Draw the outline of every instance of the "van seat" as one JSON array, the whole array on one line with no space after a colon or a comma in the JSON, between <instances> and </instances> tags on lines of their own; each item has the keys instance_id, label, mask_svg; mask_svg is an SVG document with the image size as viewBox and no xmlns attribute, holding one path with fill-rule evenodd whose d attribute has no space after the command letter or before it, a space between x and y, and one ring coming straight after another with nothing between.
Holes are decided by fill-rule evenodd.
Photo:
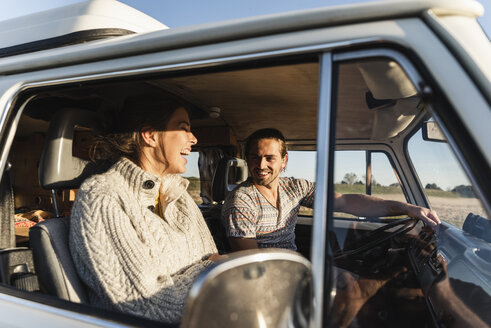
<instances>
[{"instance_id":1,"label":"van seat","mask_svg":"<svg viewBox=\"0 0 491 328\"><path fill-rule=\"evenodd\" d=\"M54 211L57 217L39 223L30 228L29 235L30 246L33 252L34 262L40 285L42 291L69 301L84 303L88 301L85 288L76 271L68 246L69 224L69 217L61 217L60 211L56 206L56 198L52 200L55 206ZM43 188L51 190L54 196L59 190L78 189L81 183L88 177L97 171L96 165L88 161L74 156L72 152L75 127L79 126L91 128L98 121L94 112L68 108L60 110L54 115L49 127L39 166L39 173L40 183Z\"/></svg>"},{"instance_id":2,"label":"van seat","mask_svg":"<svg viewBox=\"0 0 491 328\"><path fill-rule=\"evenodd\" d=\"M80 280L77 273L68 247L69 217L63 218L54 218L38 223L31 228L29 233L31 245L35 245L32 249L35 267L38 268L37 273L41 291L69 301L80 303L87 303L88 299L84 286Z\"/></svg>"},{"instance_id":3,"label":"van seat","mask_svg":"<svg viewBox=\"0 0 491 328\"><path fill-rule=\"evenodd\" d=\"M223 203L226 197L237 185L246 180L248 176L247 165L246 160L228 156L224 156L219 162L215 171L212 183L212 196L215 203L213 206L203 212L205 220L215 241L217 247L220 254L230 252L230 247L226 235L225 228L222 223L221 218L221 211Z\"/></svg>"}]
</instances>

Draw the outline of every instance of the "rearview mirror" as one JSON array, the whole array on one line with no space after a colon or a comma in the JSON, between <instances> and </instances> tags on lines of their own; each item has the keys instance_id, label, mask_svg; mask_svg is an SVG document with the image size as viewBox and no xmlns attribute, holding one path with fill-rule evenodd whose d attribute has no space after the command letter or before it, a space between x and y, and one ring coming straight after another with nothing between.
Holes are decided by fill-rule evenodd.
<instances>
[{"instance_id":1,"label":"rearview mirror","mask_svg":"<svg viewBox=\"0 0 491 328\"><path fill-rule=\"evenodd\" d=\"M299 254L291 251L278 249L262 249L258 250L243 251L231 254L229 259L221 262L205 271L196 281L191 289L181 325L186 328L205 327L280 327L290 325L302 327L306 327L309 321L311 301L311 267L310 262Z\"/></svg>"},{"instance_id":2,"label":"rearview mirror","mask_svg":"<svg viewBox=\"0 0 491 328\"><path fill-rule=\"evenodd\" d=\"M447 140L440 129L438 125L435 121L427 121L423 123L422 133L423 135L423 140L427 141L442 142L447 142Z\"/></svg>"}]
</instances>

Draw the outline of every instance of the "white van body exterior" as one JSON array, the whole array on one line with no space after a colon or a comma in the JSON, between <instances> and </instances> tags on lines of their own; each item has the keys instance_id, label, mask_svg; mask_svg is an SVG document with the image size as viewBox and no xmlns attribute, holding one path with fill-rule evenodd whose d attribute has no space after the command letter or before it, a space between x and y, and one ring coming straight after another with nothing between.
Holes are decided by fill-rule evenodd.
<instances>
[{"instance_id":1,"label":"white van body exterior","mask_svg":"<svg viewBox=\"0 0 491 328\"><path fill-rule=\"evenodd\" d=\"M171 29L116 2L110 1L119 19L102 17L96 15L109 1L97 1L82 3L71 6L0 23L0 48L15 46L20 39L25 43L39 40L43 37L30 32L32 28L39 28L40 33L49 30L48 37L55 37L77 31L94 28L123 28L137 33L122 36L14 55L0 58L0 139L3 148L0 157L0 171L6 168L10 148L22 110L13 113L13 107L23 106L18 101L26 101L21 95L38 88L93 80L122 77L232 63L253 59L273 58L280 55L330 51L355 47L368 48L372 45L384 44L394 48L407 50L416 56L455 109L461 121L467 128L489 168L491 164L491 71L491 45L475 19L483 13L481 5L474 1L422 0L418 1L388 1L300 11L232 21ZM15 294L0 293L0 323L1 327L38 326L63 327L126 327L125 323L111 321L19 297ZM325 222L315 219L326 211L326 204L320 204L315 208L312 259L315 303L322 304L324 265L324 248L323 233L326 229ZM311 327L320 327L323 313L313 312ZM35 24L28 29L23 28L25 20ZM328 145L318 140L318 152ZM137 20L130 19L128 13L137 16ZM487 199L488 214L491 199ZM487 198L484 189L480 196ZM77 17L77 23L73 24L73 17Z\"/></svg>"}]
</instances>

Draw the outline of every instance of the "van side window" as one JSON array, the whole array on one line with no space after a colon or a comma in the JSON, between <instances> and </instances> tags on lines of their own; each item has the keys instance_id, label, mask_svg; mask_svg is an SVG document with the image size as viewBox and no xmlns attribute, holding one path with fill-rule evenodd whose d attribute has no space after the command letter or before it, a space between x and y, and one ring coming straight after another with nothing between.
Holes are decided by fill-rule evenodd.
<instances>
[{"instance_id":1,"label":"van side window","mask_svg":"<svg viewBox=\"0 0 491 328\"><path fill-rule=\"evenodd\" d=\"M181 175L190 182L187 190L195 202L199 205L203 203L200 193L200 177L198 163L199 152L193 151L187 158L188 162L186 166L186 172Z\"/></svg>"},{"instance_id":2,"label":"van side window","mask_svg":"<svg viewBox=\"0 0 491 328\"><path fill-rule=\"evenodd\" d=\"M386 154L382 152L364 151L355 151L348 150L335 152L334 188L336 192L347 194L367 194L386 199L402 201L406 202L406 199L396 175ZM335 217L348 217L352 218L355 216L345 213L336 213ZM367 179L367 172L371 171L371 179Z\"/></svg>"},{"instance_id":3,"label":"van side window","mask_svg":"<svg viewBox=\"0 0 491 328\"><path fill-rule=\"evenodd\" d=\"M471 183L467 177L447 143L434 141L424 140L421 128L409 141L408 146L408 151L431 207L436 210L441 219L459 228L463 227L464 222L469 215L477 215L483 217L487 217L486 213L481 202L477 197Z\"/></svg>"},{"instance_id":4,"label":"van side window","mask_svg":"<svg viewBox=\"0 0 491 328\"><path fill-rule=\"evenodd\" d=\"M286 169L282 176L287 177L293 177L298 178L305 179L309 181L315 182L315 175L316 151L309 151L289 150L288 153L288 161ZM313 209L301 206L299 214L301 216L313 216Z\"/></svg>"}]
</instances>

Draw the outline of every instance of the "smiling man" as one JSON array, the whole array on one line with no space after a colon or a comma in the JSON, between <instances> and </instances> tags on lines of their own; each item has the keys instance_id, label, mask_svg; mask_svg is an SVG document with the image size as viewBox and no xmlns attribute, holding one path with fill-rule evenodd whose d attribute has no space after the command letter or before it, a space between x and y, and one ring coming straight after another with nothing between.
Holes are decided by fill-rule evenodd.
<instances>
[{"instance_id":1,"label":"smiling man","mask_svg":"<svg viewBox=\"0 0 491 328\"><path fill-rule=\"evenodd\" d=\"M286 141L281 132L275 129L268 128L259 130L251 134L246 141L245 153L250 174L250 178L241 184L232 192L228 196L222 211L222 218L232 250L238 250L267 247L283 248L296 250L295 239L295 228L300 207L313 207L315 184L304 179L286 178L279 176L285 168L288 160ZM421 219L434 227L440 223L437 214L432 210L402 202L385 200L371 196L359 194L342 194L334 192L334 211L348 213L358 216L386 216L405 215Z\"/></svg>"}]
</instances>

